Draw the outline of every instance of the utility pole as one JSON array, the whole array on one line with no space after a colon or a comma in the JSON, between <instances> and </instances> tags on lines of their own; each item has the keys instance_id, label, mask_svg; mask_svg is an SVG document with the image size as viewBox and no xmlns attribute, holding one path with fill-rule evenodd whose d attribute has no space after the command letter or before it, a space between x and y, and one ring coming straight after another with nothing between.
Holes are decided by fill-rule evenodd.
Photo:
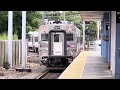
<instances>
[{"instance_id":1,"label":"utility pole","mask_svg":"<svg viewBox=\"0 0 120 90\"><path fill-rule=\"evenodd\" d=\"M43 11L42 16L42 24L43 26L45 22L44 18L45 20L45 11Z\"/></svg>"},{"instance_id":2,"label":"utility pole","mask_svg":"<svg viewBox=\"0 0 120 90\"><path fill-rule=\"evenodd\" d=\"M8 11L8 61L10 65L10 68L12 68L12 40L13 36L12 38L13 30L13 11Z\"/></svg>"},{"instance_id":3,"label":"utility pole","mask_svg":"<svg viewBox=\"0 0 120 90\"><path fill-rule=\"evenodd\" d=\"M24 71L31 72L31 69L29 68L24 67L26 66L26 55L27 57L26 52L27 47L26 42L26 11L22 11L22 68L19 68L15 70L18 71Z\"/></svg>"},{"instance_id":4,"label":"utility pole","mask_svg":"<svg viewBox=\"0 0 120 90\"><path fill-rule=\"evenodd\" d=\"M65 20L65 11L63 11L64 17L64 22Z\"/></svg>"},{"instance_id":5,"label":"utility pole","mask_svg":"<svg viewBox=\"0 0 120 90\"><path fill-rule=\"evenodd\" d=\"M83 50L85 50L85 21L83 21Z\"/></svg>"},{"instance_id":6,"label":"utility pole","mask_svg":"<svg viewBox=\"0 0 120 90\"><path fill-rule=\"evenodd\" d=\"M25 68L26 56L26 11L22 11L22 68Z\"/></svg>"},{"instance_id":7,"label":"utility pole","mask_svg":"<svg viewBox=\"0 0 120 90\"><path fill-rule=\"evenodd\" d=\"M100 26L99 28L100 25L98 20L97 22L97 40L99 40L99 32Z\"/></svg>"}]
</instances>

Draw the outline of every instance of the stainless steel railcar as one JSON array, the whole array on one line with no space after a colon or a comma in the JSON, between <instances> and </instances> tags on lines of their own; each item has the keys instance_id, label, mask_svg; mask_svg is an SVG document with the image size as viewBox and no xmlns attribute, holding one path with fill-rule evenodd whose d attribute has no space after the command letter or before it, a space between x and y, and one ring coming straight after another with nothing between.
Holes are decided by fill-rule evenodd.
<instances>
[{"instance_id":1,"label":"stainless steel railcar","mask_svg":"<svg viewBox=\"0 0 120 90\"><path fill-rule=\"evenodd\" d=\"M48 69L65 69L78 54L80 51L80 31L77 27L72 24L70 24L66 21L60 21L62 22L58 21L60 22L55 21L55 22L52 21L48 23L48 24L40 26L39 31L38 37L39 43L39 48L38 46L39 54L39 58L43 64L47 66Z\"/></svg>"},{"instance_id":2,"label":"stainless steel railcar","mask_svg":"<svg viewBox=\"0 0 120 90\"><path fill-rule=\"evenodd\" d=\"M28 45L29 51L39 52L38 51L38 31L34 32L29 32L28 35Z\"/></svg>"}]
</instances>

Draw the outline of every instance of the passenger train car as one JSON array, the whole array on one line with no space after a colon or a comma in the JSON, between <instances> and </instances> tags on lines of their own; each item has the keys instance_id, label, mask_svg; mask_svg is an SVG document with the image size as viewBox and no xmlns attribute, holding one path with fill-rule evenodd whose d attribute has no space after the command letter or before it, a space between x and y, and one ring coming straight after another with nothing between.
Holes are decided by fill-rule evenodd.
<instances>
[{"instance_id":1,"label":"passenger train car","mask_svg":"<svg viewBox=\"0 0 120 90\"><path fill-rule=\"evenodd\" d=\"M47 66L48 69L65 69L72 61L78 54L80 51L80 30L75 26L67 21L49 21L49 23L45 25L40 26L38 36L39 45L38 46L39 54L39 58L42 63Z\"/></svg>"},{"instance_id":2,"label":"passenger train car","mask_svg":"<svg viewBox=\"0 0 120 90\"><path fill-rule=\"evenodd\" d=\"M34 31L36 32L28 32L28 45L29 51L39 52L38 51L38 31Z\"/></svg>"}]
</instances>

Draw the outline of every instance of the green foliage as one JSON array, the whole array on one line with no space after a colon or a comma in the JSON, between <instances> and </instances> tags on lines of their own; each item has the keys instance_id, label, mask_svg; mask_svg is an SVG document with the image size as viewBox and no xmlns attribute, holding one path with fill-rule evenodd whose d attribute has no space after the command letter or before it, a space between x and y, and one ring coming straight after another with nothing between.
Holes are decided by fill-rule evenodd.
<instances>
[{"instance_id":1,"label":"green foliage","mask_svg":"<svg viewBox=\"0 0 120 90\"><path fill-rule=\"evenodd\" d=\"M7 11L1 11L0 14L0 33L6 32L8 28L8 21L7 23L8 20L7 15L8 15Z\"/></svg>"},{"instance_id":2,"label":"green foliage","mask_svg":"<svg viewBox=\"0 0 120 90\"><path fill-rule=\"evenodd\" d=\"M26 29L26 33L28 33L30 31L37 31L39 27L41 24L42 15L42 11L27 11L27 15L26 20L27 18L26 25L27 25ZM22 15L21 11L14 11L13 14L13 34L15 34L15 36L12 36L19 39L21 39L22 29ZM81 20L79 11L64 11L65 13L65 19L74 23L76 27L78 27L80 29L81 33L81 40L82 38L82 32L83 30L81 25L80 24ZM0 40L1 39L7 39L4 33L3 35L4 31L5 33L8 32L8 12L6 11L1 11L0 14L0 33L1 35L2 33L2 38L0 34ZM50 20L64 20L64 13L60 13L59 11L45 11L45 17ZM97 28L96 30L97 26L96 28L96 22L92 22L89 26L89 28L92 32L91 33L91 37L95 37L96 32Z\"/></svg>"},{"instance_id":3,"label":"green foliage","mask_svg":"<svg viewBox=\"0 0 120 90\"><path fill-rule=\"evenodd\" d=\"M0 40L8 40L8 34L4 32L5 33L1 33L0 36ZM15 32L15 34L13 34L13 40L18 40L18 36Z\"/></svg>"},{"instance_id":4,"label":"green foliage","mask_svg":"<svg viewBox=\"0 0 120 90\"><path fill-rule=\"evenodd\" d=\"M34 31L39 29L38 28L40 25L40 23L42 16L40 13L40 11L27 11L26 18L27 19L26 22L27 26L26 29L26 33L30 31ZM20 11L14 11L13 14L13 35L15 32L15 35L17 34L17 36L14 36L12 36L17 38L18 37L18 39L21 39L22 29L22 12ZM0 34L4 33L4 32L8 32L8 12L6 11L1 11L0 14ZM4 40L5 38L7 36L4 36ZM2 34L4 35L6 34Z\"/></svg>"},{"instance_id":5,"label":"green foliage","mask_svg":"<svg viewBox=\"0 0 120 90\"><path fill-rule=\"evenodd\" d=\"M39 11L28 11L27 14L27 32L30 31L34 31L39 28L39 27L41 23L40 21L41 21L42 16Z\"/></svg>"},{"instance_id":6,"label":"green foliage","mask_svg":"<svg viewBox=\"0 0 120 90\"><path fill-rule=\"evenodd\" d=\"M74 23L76 27L80 29L81 34L80 37L81 35L80 39L82 42L82 36L83 32L82 34L83 30L81 24L81 20L82 22L79 11L65 11L65 16L67 21L70 21ZM63 18L63 17L62 16L62 18Z\"/></svg>"},{"instance_id":7,"label":"green foliage","mask_svg":"<svg viewBox=\"0 0 120 90\"><path fill-rule=\"evenodd\" d=\"M81 32L81 41L82 39L82 26L80 24L81 20L79 11L66 11L63 12L61 13L57 11L46 11L45 14L46 18L50 20L54 20L59 19L60 20L64 20L64 12L65 12L65 20L73 22L77 28L79 28Z\"/></svg>"},{"instance_id":8,"label":"green foliage","mask_svg":"<svg viewBox=\"0 0 120 90\"><path fill-rule=\"evenodd\" d=\"M80 22L81 20L79 11L64 11L65 13L65 18L67 21L71 21L72 22L80 29L82 29L81 24L80 26ZM60 13L59 11L45 11L45 17L49 20L64 20L64 13Z\"/></svg>"},{"instance_id":9,"label":"green foliage","mask_svg":"<svg viewBox=\"0 0 120 90\"><path fill-rule=\"evenodd\" d=\"M91 39L96 38L97 25L97 23L93 21L92 22L89 26L88 28L92 31L91 32L90 37Z\"/></svg>"},{"instance_id":10,"label":"green foliage","mask_svg":"<svg viewBox=\"0 0 120 90\"><path fill-rule=\"evenodd\" d=\"M1 35L0 33L0 40L7 40L8 38L7 39L7 34L6 33L2 33Z\"/></svg>"},{"instance_id":11,"label":"green foliage","mask_svg":"<svg viewBox=\"0 0 120 90\"><path fill-rule=\"evenodd\" d=\"M18 36L16 32L14 35L13 33L13 40L18 40Z\"/></svg>"},{"instance_id":12,"label":"green foliage","mask_svg":"<svg viewBox=\"0 0 120 90\"><path fill-rule=\"evenodd\" d=\"M13 33L17 33L19 40L21 38L22 28L22 17L21 13L22 15L21 11L14 11L13 14Z\"/></svg>"},{"instance_id":13,"label":"green foliage","mask_svg":"<svg viewBox=\"0 0 120 90\"><path fill-rule=\"evenodd\" d=\"M80 22L81 20L79 11L65 11L65 18L67 21L71 21L72 22L80 29L82 29L81 25L80 27ZM63 13L60 18L63 20L64 18Z\"/></svg>"},{"instance_id":14,"label":"green foliage","mask_svg":"<svg viewBox=\"0 0 120 90\"><path fill-rule=\"evenodd\" d=\"M59 11L45 11L45 18L47 18L49 20L60 20L60 17L61 15Z\"/></svg>"}]
</instances>

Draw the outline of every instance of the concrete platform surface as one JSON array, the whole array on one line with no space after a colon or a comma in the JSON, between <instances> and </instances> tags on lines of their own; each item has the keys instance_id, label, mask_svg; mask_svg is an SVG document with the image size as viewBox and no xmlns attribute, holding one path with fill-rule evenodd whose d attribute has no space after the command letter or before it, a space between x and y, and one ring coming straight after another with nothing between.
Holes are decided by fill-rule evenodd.
<instances>
[{"instance_id":1,"label":"concrete platform surface","mask_svg":"<svg viewBox=\"0 0 120 90\"><path fill-rule=\"evenodd\" d=\"M113 77L111 72L109 68L108 70L108 64L104 62L103 61L101 56L101 52L98 50L96 51L88 51L88 54L86 62L82 75L81 79L114 79L114 77Z\"/></svg>"}]
</instances>

